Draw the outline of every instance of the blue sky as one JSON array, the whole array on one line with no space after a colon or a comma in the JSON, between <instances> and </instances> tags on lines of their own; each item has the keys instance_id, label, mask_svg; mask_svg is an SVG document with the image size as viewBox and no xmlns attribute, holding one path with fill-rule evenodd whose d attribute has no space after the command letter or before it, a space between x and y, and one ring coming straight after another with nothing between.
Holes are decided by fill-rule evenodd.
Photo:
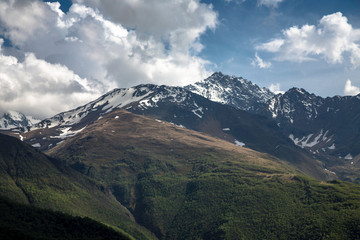
<instances>
[{"instance_id":1,"label":"blue sky","mask_svg":"<svg viewBox=\"0 0 360 240\"><path fill-rule=\"evenodd\" d=\"M11 109L42 118L73 108L88 102L117 87L129 87L144 83L175 85L185 85L204 79L215 71L246 78L262 87L267 87L276 92L285 91L292 87L299 87L323 97L338 95L357 95L360 91L360 0L354 0L202 0L181 0L173 1L151 0L65 0L53 1L31 0L1 0L0 8L0 114Z\"/></svg>"},{"instance_id":2,"label":"blue sky","mask_svg":"<svg viewBox=\"0 0 360 240\"><path fill-rule=\"evenodd\" d=\"M262 86L268 87L272 84L279 83L281 90L286 90L294 86L304 88L309 91L322 96L344 95L344 85L349 78L354 85L360 86L360 74L359 67L355 68L349 64L349 60L346 56L347 52L343 52L344 60L340 63L332 63L323 59L322 56L314 56L314 60L300 62L294 61L276 60L277 54L256 50L256 46L274 39L283 37L282 31L294 26L313 25L318 26L321 19L325 16L340 12L354 28L360 29L360 1L354 0L339 1L335 0L328 1L294 0L285 0L273 6L259 5L259 1L231 1L227 3L223 1L206 1L214 5L214 9L219 12L219 24L215 31L209 31L202 36L202 42L206 47L201 55L217 65L214 69L238 76L242 76ZM251 65L256 53L263 60L272 64L269 68L260 68ZM357 45L360 43L358 38Z\"/></svg>"}]
</instances>

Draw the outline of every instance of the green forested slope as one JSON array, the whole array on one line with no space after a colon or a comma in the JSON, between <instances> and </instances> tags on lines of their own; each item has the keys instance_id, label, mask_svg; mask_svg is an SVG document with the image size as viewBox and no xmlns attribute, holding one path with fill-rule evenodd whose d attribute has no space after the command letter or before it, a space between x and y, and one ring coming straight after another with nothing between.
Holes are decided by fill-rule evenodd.
<instances>
[{"instance_id":1,"label":"green forested slope","mask_svg":"<svg viewBox=\"0 0 360 240\"><path fill-rule=\"evenodd\" d=\"M108 240L112 239L123 240L135 239L128 235L114 230L89 218L74 217L60 212L55 212L38 208L28 205L19 204L4 198L0 197L0 239L5 240L28 240L32 239L41 240L48 240L63 239L70 240L74 239L91 240Z\"/></svg>"},{"instance_id":2,"label":"green forested slope","mask_svg":"<svg viewBox=\"0 0 360 240\"><path fill-rule=\"evenodd\" d=\"M57 160L50 158L17 139L4 135L0 135L0 195L16 202L27 204L45 209L50 209L70 214L76 216L85 216L114 227L120 231L124 230L137 238L144 239L152 238L152 236L147 230L136 224L131 214L124 206L120 204L112 194L105 186L78 173Z\"/></svg>"},{"instance_id":3,"label":"green forested slope","mask_svg":"<svg viewBox=\"0 0 360 240\"><path fill-rule=\"evenodd\" d=\"M58 157L80 172L103 184L112 191L116 198L132 212L137 222L148 228L161 239L360 239L360 186L340 181L324 182L314 180L296 171L283 162L269 155L256 152L208 136L152 119L131 114L124 111L118 111L106 116L71 139L48 152L54 157Z\"/></svg>"}]
</instances>

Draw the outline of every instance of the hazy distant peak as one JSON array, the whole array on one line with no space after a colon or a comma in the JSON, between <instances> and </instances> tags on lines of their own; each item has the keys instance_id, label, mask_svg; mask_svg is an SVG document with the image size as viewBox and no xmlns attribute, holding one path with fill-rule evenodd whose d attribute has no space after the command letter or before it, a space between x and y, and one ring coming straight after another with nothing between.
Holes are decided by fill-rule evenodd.
<instances>
[{"instance_id":1,"label":"hazy distant peak","mask_svg":"<svg viewBox=\"0 0 360 240\"><path fill-rule=\"evenodd\" d=\"M0 118L0 129L9 129L21 127L26 127L31 126L41 121L34 118L31 116L26 116L22 113L15 111L11 110L5 113L4 113L3 117Z\"/></svg>"}]
</instances>

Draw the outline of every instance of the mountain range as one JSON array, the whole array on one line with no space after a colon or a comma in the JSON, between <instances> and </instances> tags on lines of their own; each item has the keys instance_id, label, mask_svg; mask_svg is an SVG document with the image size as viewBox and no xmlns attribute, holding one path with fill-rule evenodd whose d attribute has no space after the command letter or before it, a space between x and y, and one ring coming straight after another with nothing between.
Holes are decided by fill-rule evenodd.
<instances>
[{"instance_id":1,"label":"mountain range","mask_svg":"<svg viewBox=\"0 0 360 240\"><path fill-rule=\"evenodd\" d=\"M353 239L359 237L360 207L359 202L360 186L349 182L359 183L359 114L360 96L323 98L310 94L303 89L293 88L282 94L277 95L242 78L217 73L202 81L183 87L143 84L129 88L115 89L95 100L77 108L38 122L28 121L22 113L4 114L8 124L1 132L14 137L0 135L0 175L1 181L0 196L22 204L63 212L75 216L86 216L110 226L126 237L141 239L290 239L318 239L327 236L331 239Z\"/></svg>"},{"instance_id":2,"label":"mountain range","mask_svg":"<svg viewBox=\"0 0 360 240\"><path fill-rule=\"evenodd\" d=\"M144 84L125 89L116 89L87 104L77 108L27 126L19 125L21 131L17 133L24 141L41 150L47 150L62 142L69 137L73 136L98 119L117 108L122 108L134 113L149 116L194 130L206 133L255 150L268 153L294 163L300 170L317 178L322 179L338 178L355 182L360 181L360 177L357 173L360 165L358 165L360 146L359 121L360 96L323 98L307 92L303 89L293 88L282 94L275 95L266 88L262 88L245 79L227 75L217 72L208 78L196 83L183 87L160 86L148 84Z\"/></svg>"},{"instance_id":3,"label":"mountain range","mask_svg":"<svg viewBox=\"0 0 360 240\"><path fill-rule=\"evenodd\" d=\"M0 174L2 185L0 195L20 203L36 207L60 211L77 216L86 216L113 227L122 234L129 234L138 239L236 239L240 238L253 239L318 239L325 235L337 238L350 239L358 236L360 186L354 184L334 180L329 182L317 181L302 174L289 163L268 154L262 153L216 138L157 119L132 113L123 109L115 109L65 141L46 151L47 156L28 145L13 137L1 135L0 149L1 169Z\"/></svg>"},{"instance_id":4,"label":"mountain range","mask_svg":"<svg viewBox=\"0 0 360 240\"><path fill-rule=\"evenodd\" d=\"M134 113L151 117L193 130L203 132L226 140L238 145L244 146L259 151L268 153L287 160L306 173L320 179L331 179L333 174L327 172L323 166L305 151L295 146L289 138L282 133L274 121L269 120L265 117L234 108L225 104L217 103L183 88L179 87L159 86L147 84L125 89L116 89L90 103L73 110L59 114L27 128L24 133L18 133L24 141L41 150L47 150L61 143L66 139L75 135L107 114L118 108L123 108Z\"/></svg>"},{"instance_id":5,"label":"mountain range","mask_svg":"<svg viewBox=\"0 0 360 240\"><path fill-rule=\"evenodd\" d=\"M352 163L356 163L360 152L359 132L360 114L360 94L356 96L347 96L343 97L339 96L323 98L309 93L305 89L292 88L283 94L275 95L265 88L261 88L245 79L228 76L218 72L209 77L209 78L186 87L188 89L213 101L232 106L238 109L246 110L253 113L263 115L276 121L283 133L287 135L296 145L307 150L314 155L325 157L335 157L347 160L357 159ZM228 85L232 92L226 94Z\"/></svg>"}]
</instances>

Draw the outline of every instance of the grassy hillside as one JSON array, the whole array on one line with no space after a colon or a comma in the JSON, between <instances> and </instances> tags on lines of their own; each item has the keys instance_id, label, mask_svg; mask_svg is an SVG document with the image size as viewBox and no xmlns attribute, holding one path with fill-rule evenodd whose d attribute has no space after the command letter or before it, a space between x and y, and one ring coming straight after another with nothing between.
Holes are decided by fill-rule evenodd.
<instances>
[{"instance_id":1,"label":"grassy hillside","mask_svg":"<svg viewBox=\"0 0 360 240\"><path fill-rule=\"evenodd\" d=\"M55 212L38 208L28 205L19 204L9 200L0 197L0 239L5 240L11 240L15 239L20 240L28 240L32 239L41 240L46 240L65 239L70 240L74 239L91 240L107 240L111 239L124 240L128 240L135 239L125 234L114 230L89 218L74 217L60 212Z\"/></svg>"},{"instance_id":2,"label":"grassy hillside","mask_svg":"<svg viewBox=\"0 0 360 240\"><path fill-rule=\"evenodd\" d=\"M45 209L50 209L70 214L76 216L85 216L115 227L120 231L124 230L134 236L145 239L152 238L151 234L148 231L136 224L132 215L124 206L119 203L109 190L104 186L82 175L68 167L59 161L48 157L40 152L12 137L0 135L0 196L2 196L20 203L27 204Z\"/></svg>"},{"instance_id":3,"label":"grassy hillside","mask_svg":"<svg viewBox=\"0 0 360 240\"><path fill-rule=\"evenodd\" d=\"M173 99L173 94L167 99L163 99L156 102L156 107L144 107L138 103L130 104L129 111L140 115L144 115L185 126L189 129L202 132L209 135L226 140L232 143L236 141L244 142L245 146L254 150L270 154L286 161L296 168L308 175L320 180L332 180L337 177L324 170L323 164L311 154L297 146L282 132L276 122L271 119L234 108L230 106L214 102L195 94L180 91L182 90L178 88L175 92L178 99ZM169 88L161 85L157 91L161 92L160 96L165 95L169 95ZM150 104L153 97L148 97Z\"/></svg>"},{"instance_id":4,"label":"grassy hillside","mask_svg":"<svg viewBox=\"0 0 360 240\"><path fill-rule=\"evenodd\" d=\"M304 176L294 170L285 163L269 155L257 152L199 133L177 127L167 123L119 110L105 116L71 139L52 149L48 154L61 159L78 171L101 183L112 192L117 199L131 211L137 222L148 228L161 239L355 239L360 238L360 186L339 181L327 182L320 182Z\"/></svg>"}]
</instances>

